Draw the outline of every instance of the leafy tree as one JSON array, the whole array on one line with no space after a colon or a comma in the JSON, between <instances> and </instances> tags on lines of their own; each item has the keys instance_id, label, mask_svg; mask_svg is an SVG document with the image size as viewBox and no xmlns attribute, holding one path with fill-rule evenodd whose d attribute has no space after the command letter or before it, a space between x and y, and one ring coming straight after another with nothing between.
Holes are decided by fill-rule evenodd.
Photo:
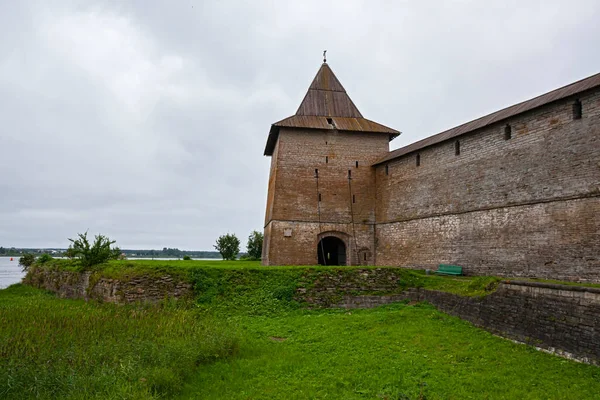
<instances>
[{"instance_id":1,"label":"leafy tree","mask_svg":"<svg viewBox=\"0 0 600 400\"><path fill-rule=\"evenodd\" d=\"M215 248L221 255L223 259L228 260L235 260L239 252L240 240L233 234L227 234L219 237L216 242Z\"/></svg>"},{"instance_id":2,"label":"leafy tree","mask_svg":"<svg viewBox=\"0 0 600 400\"><path fill-rule=\"evenodd\" d=\"M183 260L188 261L193 259L188 255L184 255L183 258Z\"/></svg>"},{"instance_id":3,"label":"leafy tree","mask_svg":"<svg viewBox=\"0 0 600 400\"><path fill-rule=\"evenodd\" d=\"M96 235L94 242L91 246L87 236L87 231L84 234L78 233L79 239L67 239L72 242L67 251L72 255L80 259L82 266L88 267L103 263L111 259L118 259L121 254L121 250L117 247L110 248L116 241L111 241L108 237L101 235Z\"/></svg>"},{"instance_id":4,"label":"leafy tree","mask_svg":"<svg viewBox=\"0 0 600 400\"><path fill-rule=\"evenodd\" d=\"M250 235L248 239L247 248L247 252L249 257L254 260L258 260L261 259L263 242L264 237L263 233L257 231L253 231Z\"/></svg>"},{"instance_id":5,"label":"leafy tree","mask_svg":"<svg viewBox=\"0 0 600 400\"><path fill-rule=\"evenodd\" d=\"M31 254L24 254L19 260L19 265L23 267L23 271L27 271L30 266L35 262L35 255Z\"/></svg>"}]
</instances>

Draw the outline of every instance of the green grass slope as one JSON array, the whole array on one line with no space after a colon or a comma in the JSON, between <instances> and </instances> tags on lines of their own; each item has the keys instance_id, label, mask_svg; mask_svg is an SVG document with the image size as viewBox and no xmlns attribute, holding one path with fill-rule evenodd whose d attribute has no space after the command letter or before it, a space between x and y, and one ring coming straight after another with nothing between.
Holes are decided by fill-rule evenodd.
<instances>
[{"instance_id":1,"label":"green grass slope","mask_svg":"<svg viewBox=\"0 0 600 400\"><path fill-rule=\"evenodd\" d=\"M175 304L158 307L123 306L59 299L48 293L20 285L15 285L0 292L0 398L13 399L132 399L169 398L179 392L185 379L199 366L233 355L238 351L239 340L228 324L195 310Z\"/></svg>"},{"instance_id":2,"label":"green grass slope","mask_svg":"<svg viewBox=\"0 0 600 400\"><path fill-rule=\"evenodd\" d=\"M153 398L222 399L596 399L600 390L600 368L562 359L494 336L454 317L448 316L425 304L398 304L366 310L307 309L295 290L300 287L310 290L315 281L343 276L347 279L356 279L357 269L322 267L261 267L255 262L239 262L143 260L112 262L96 268L97 274L124 279L139 274L175 274L193 283L197 297L192 303L174 303L151 307L138 305L124 306L59 299L48 293L18 285L0 292L0 398L69 398L138 399ZM421 287L468 295L486 295L494 290L497 278L459 278L431 276L418 271L398 270L398 291L406 287ZM62 262L45 267L78 269L75 263Z\"/></svg>"},{"instance_id":3,"label":"green grass slope","mask_svg":"<svg viewBox=\"0 0 600 400\"><path fill-rule=\"evenodd\" d=\"M462 399L597 399L600 392L600 369L537 351L533 348L496 337L457 318L442 314L429 305L397 304L368 310L298 310L271 316L256 316L237 313L226 317L237 324L244 337L239 356L200 368L194 378L189 380L181 397L190 399Z\"/></svg>"}]
</instances>

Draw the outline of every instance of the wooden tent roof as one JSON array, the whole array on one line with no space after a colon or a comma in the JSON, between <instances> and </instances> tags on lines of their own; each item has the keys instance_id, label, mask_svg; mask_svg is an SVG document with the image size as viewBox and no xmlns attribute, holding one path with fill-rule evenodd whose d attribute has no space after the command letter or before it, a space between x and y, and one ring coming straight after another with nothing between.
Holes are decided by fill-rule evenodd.
<instances>
[{"instance_id":1,"label":"wooden tent roof","mask_svg":"<svg viewBox=\"0 0 600 400\"><path fill-rule=\"evenodd\" d=\"M390 140L398 136L400 132L364 118L350 98L341 84L327 63L323 63L317 73L295 115L272 124L266 145L264 155L272 155L279 133L279 128L337 129L343 131L351 131L377 133L384 133L389 135Z\"/></svg>"}]
</instances>

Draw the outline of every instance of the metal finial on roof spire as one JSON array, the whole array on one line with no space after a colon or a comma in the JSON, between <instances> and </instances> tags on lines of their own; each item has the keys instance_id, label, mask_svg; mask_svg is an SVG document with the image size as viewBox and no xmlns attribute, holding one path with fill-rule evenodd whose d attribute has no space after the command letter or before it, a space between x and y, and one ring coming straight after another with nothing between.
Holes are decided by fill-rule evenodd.
<instances>
[{"instance_id":1,"label":"metal finial on roof spire","mask_svg":"<svg viewBox=\"0 0 600 400\"><path fill-rule=\"evenodd\" d=\"M327 62L326 58L326 54L327 50L324 50L323 53L323 62L325 63Z\"/></svg>"}]
</instances>

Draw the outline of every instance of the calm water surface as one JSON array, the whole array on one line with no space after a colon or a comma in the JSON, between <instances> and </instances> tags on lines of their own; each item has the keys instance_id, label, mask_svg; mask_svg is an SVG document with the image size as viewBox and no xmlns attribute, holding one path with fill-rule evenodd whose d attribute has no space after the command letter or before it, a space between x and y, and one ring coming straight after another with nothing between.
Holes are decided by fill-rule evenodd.
<instances>
[{"instance_id":1,"label":"calm water surface","mask_svg":"<svg viewBox=\"0 0 600 400\"><path fill-rule=\"evenodd\" d=\"M3 289L13 284L20 282L25 275L18 263L19 257L13 257L13 261L10 261L12 257L0 257L0 289Z\"/></svg>"}]
</instances>

